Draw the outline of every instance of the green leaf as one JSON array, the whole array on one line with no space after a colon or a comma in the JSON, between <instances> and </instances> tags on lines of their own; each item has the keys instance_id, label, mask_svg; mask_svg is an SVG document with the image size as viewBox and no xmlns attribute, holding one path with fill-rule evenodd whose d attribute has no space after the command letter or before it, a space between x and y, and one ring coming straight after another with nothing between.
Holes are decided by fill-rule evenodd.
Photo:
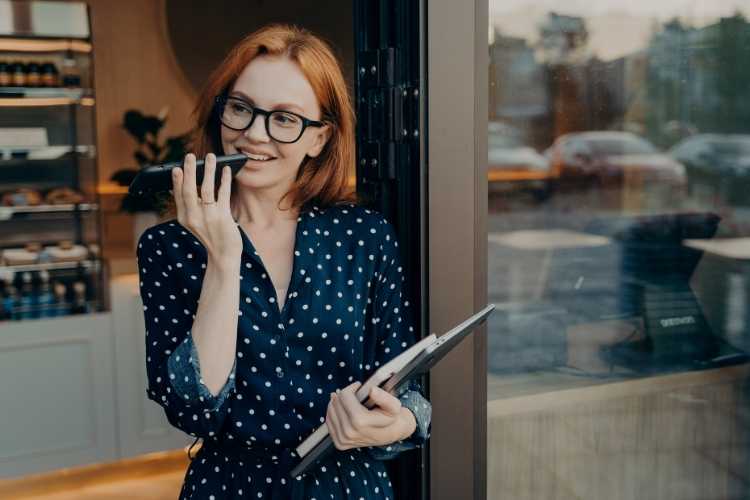
<instances>
[{"instance_id":1,"label":"green leaf","mask_svg":"<svg viewBox=\"0 0 750 500\"><path fill-rule=\"evenodd\" d=\"M136 151L134 154L134 157L137 163L142 167L149 165L151 163L149 159L144 153L140 151Z\"/></svg>"},{"instance_id":2,"label":"green leaf","mask_svg":"<svg viewBox=\"0 0 750 500\"><path fill-rule=\"evenodd\" d=\"M155 161L159 162L158 161L162 151L162 149L156 142L152 141L147 141L146 144L149 149L150 150Z\"/></svg>"},{"instance_id":3,"label":"green leaf","mask_svg":"<svg viewBox=\"0 0 750 500\"><path fill-rule=\"evenodd\" d=\"M125 112L122 127L141 144L145 141L146 128L144 124L144 117L138 110L129 110Z\"/></svg>"}]
</instances>

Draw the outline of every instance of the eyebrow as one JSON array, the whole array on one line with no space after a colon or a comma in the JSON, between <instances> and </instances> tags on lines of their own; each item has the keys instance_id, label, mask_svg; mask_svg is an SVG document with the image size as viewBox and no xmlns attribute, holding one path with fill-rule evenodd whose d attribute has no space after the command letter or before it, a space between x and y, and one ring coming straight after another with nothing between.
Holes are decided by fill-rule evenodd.
<instances>
[{"instance_id":1,"label":"eyebrow","mask_svg":"<svg viewBox=\"0 0 750 500\"><path fill-rule=\"evenodd\" d=\"M271 110L288 110L295 109L302 114L304 111L301 107L293 103L278 103L272 107ZM255 101L246 94L240 91L236 90L230 93L230 96L235 97L231 94L237 94L245 100L252 104L255 104Z\"/></svg>"}]
</instances>

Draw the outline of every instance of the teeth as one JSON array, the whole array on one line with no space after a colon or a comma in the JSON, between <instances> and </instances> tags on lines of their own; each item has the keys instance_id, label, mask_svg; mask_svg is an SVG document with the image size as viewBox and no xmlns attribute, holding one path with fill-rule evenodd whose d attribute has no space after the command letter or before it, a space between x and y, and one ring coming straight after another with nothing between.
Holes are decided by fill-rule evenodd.
<instances>
[{"instance_id":1,"label":"teeth","mask_svg":"<svg viewBox=\"0 0 750 500\"><path fill-rule=\"evenodd\" d=\"M271 159L271 157L269 156L262 155L258 155L243 151L243 153L253 160L265 161Z\"/></svg>"}]
</instances>

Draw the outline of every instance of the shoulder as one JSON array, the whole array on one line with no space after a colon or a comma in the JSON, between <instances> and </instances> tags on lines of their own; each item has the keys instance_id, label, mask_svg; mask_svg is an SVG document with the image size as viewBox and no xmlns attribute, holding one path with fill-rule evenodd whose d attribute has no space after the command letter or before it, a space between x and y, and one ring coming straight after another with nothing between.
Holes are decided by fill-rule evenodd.
<instances>
[{"instance_id":1,"label":"shoulder","mask_svg":"<svg viewBox=\"0 0 750 500\"><path fill-rule=\"evenodd\" d=\"M328 229L339 229L350 230L357 233L365 234L381 234L381 232L389 231L393 230L392 226L388 220L378 211L374 209L350 203L335 205L324 208L313 207L308 213L311 219L316 220L318 224L327 226Z\"/></svg>"}]
</instances>

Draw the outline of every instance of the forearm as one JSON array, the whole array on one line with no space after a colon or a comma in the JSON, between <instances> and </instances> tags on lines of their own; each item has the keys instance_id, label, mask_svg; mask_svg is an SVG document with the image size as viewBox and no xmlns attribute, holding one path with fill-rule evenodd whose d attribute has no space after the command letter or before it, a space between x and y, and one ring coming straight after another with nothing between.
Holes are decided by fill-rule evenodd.
<instances>
[{"instance_id":1,"label":"forearm","mask_svg":"<svg viewBox=\"0 0 750 500\"><path fill-rule=\"evenodd\" d=\"M225 384L234 364L236 353L236 344L238 319L240 260L236 259L233 263L212 261L208 259L201 292L192 329L192 337L198 354L201 376L205 385L213 395L217 395Z\"/></svg>"}]
</instances>

